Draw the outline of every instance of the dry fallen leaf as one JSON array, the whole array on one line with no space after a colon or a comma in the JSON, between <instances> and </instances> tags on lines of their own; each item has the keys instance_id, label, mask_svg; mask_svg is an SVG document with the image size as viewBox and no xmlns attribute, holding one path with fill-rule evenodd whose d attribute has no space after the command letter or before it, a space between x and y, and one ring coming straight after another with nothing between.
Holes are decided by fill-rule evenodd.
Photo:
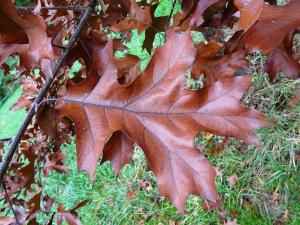
<instances>
[{"instance_id":1,"label":"dry fallen leaf","mask_svg":"<svg viewBox=\"0 0 300 225\"><path fill-rule=\"evenodd\" d=\"M219 167L214 167L214 168L216 172L216 176L218 176L222 178L223 176L223 174Z\"/></svg>"},{"instance_id":2,"label":"dry fallen leaf","mask_svg":"<svg viewBox=\"0 0 300 225\"><path fill-rule=\"evenodd\" d=\"M136 199L137 194L135 190L130 190L132 191L128 191L126 195L126 198L130 201L134 199L135 197Z\"/></svg>"},{"instance_id":3,"label":"dry fallen leaf","mask_svg":"<svg viewBox=\"0 0 300 225\"><path fill-rule=\"evenodd\" d=\"M238 225L237 220L238 219L233 219L235 220L228 220L228 221L223 224L225 225Z\"/></svg>"},{"instance_id":4,"label":"dry fallen leaf","mask_svg":"<svg viewBox=\"0 0 300 225\"><path fill-rule=\"evenodd\" d=\"M286 210L285 209L284 214L282 218L284 220L288 220L289 218L289 212L290 211Z\"/></svg>"},{"instance_id":5,"label":"dry fallen leaf","mask_svg":"<svg viewBox=\"0 0 300 225\"><path fill-rule=\"evenodd\" d=\"M273 202L277 204L278 204L279 198L280 197L279 193L275 191L275 192L272 193L272 197L271 197Z\"/></svg>"},{"instance_id":6,"label":"dry fallen leaf","mask_svg":"<svg viewBox=\"0 0 300 225\"><path fill-rule=\"evenodd\" d=\"M180 225L181 223L177 221L170 220L169 223L169 225Z\"/></svg>"},{"instance_id":7,"label":"dry fallen leaf","mask_svg":"<svg viewBox=\"0 0 300 225\"><path fill-rule=\"evenodd\" d=\"M221 212L220 213L219 215L222 220L224 220L229 216L229 212L226 210L225 210Z\"/></svg>"},{"instance_id":8,"label":"dry fallen leaf","mask_svg":"<svg viewBox=\"0 0 300 225\"><path fill-rule=\"evenodd\" d=\"M227 178L228 183L230 187L234 187L238 181L239 179L237 175L235 174L231 175L231 176Z\"/></svg>"}]
</instances>

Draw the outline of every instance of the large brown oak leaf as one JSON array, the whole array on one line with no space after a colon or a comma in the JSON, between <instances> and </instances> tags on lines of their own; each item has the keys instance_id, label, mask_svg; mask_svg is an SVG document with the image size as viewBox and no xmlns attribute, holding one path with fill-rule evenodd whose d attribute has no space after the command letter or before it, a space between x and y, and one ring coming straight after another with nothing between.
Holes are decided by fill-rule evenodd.
<instances>
[{"instance_id":1,"label":"large brown oak leaf","mask_svg":"<svg viewBox=\"0 0 300 225\"><path fill-rule=\"evenodd\" d=\"M131 149L133 141L140 145L146 156L148 163L148 168L153 171L158 180L160 193L170 199L180 212L184 212L184 205L189 194L199 194L216 206L221 205L215 185L215 171L201 152L194 147L193 139L200 130L220 135L240 138L247 143L257 144L258 140L253 134L253 130L267 125L263 115L255 110L243 108L240 104L241 98L250 85L251 77L247 76L239 77L222 77L199 91L192 91L184 88L185 71L193 65L196 56L196 52L189 31L181 34L169 31L167 35L167 42L156 50L147 68L131 85L126 87L119 84L117 80L117 68L113 59L113 52L111 47L110 61L107 65L102 77L98 80L92 76L79 85L68 87L65 96L57 101L63 102L57 107L56 118L68 117L74 121L76 128L77 154L77 162L80 170L86 170L92 179L95 172L100 155L104 152L104 160L114 160L114 166L117 171L130 160ZM114 143L109 141L112 136Z\"/></svg>"}]
</instances>

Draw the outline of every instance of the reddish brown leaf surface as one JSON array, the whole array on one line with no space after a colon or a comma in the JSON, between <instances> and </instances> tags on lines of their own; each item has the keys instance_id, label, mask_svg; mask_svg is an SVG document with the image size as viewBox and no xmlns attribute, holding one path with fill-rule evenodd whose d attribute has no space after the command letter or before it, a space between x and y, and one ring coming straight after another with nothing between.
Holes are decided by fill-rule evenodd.
<instances>
[{"instance_id":1,"label":"reddish brown leaf surface","mask_svg":"<svg viewBox=\"0 0 300 225\"><path fill-rule=\"evenodd\" d=\"M116 66L118 70L118 79L119 83L126 87L131 85L134 81L140 74L140 60L137 56L131 55L127 55L124 57L119 57L115 59Z\"/></svg>"},{"instance_id":2,"label":"reddish brown leaf surface","mask_svg":"<svg viewBox=\"0 0 300 225\"><path fill-rule=\"evenodd\" d=\"M102 23L104 27L108 25L114 25L118 22L122 20L126 17L130 10L131 4L130 5L130 0L104 0L103 3L105 4L109 4L109 7L102 7L104 8L103 12L106 14L103 16L101 16Z\"/></svg>"},{"instance_id":3,"label":"reddish brown leaf surface","mask_svg":"<svg viewBox=\"0 0 300 225\"><path fill-rule=\"evenodd\" d=\"M105 145L103 152L102 160L101 163L103 163L107 161L111 161L112 167L113 167L115 172L118 174L125 164L129 163L131 160L131 156L134 142L125 134L119 131L116 131Z\"/></svg>"},{"instance_id":4,"label":"reddish brown leaf surface","mask_svg":"<svg viewBox=\"0 0 300 225\"><path fill-rule=\"evenodd\" d=\"M130 13L129 11L130 16L124 20L120 21L118 24L114 25L112 30L119 32L128 31L132 29L137 29L140 33L142 32L151 25L152 21L151 15L150 12L150 7L145 7L145 9L142 9L134 0L130 0L131 4Z\"/></svg>"},{"instance_id":5,"label":"reddish brown leaf surface","mask_svg":"<svg viewBox=\"0 0 300 225\"><path fill-rule=\"evenodd\" d=\"M294 30L296 27L300 26L300 16L299 18L300 1L296 0L291 0L288 4L283 6L269 5L265 4L259 18L257 23L250 28L240 39L236 47L241 48L245 47L249 53L250 52L260 50L267 54L280 45L280 44L289 32Z\"/></svg>"},{"instance_id":6,"label":"reddish brown leaf surface","mask_svg":"<svg viewBox=\"0 0 300 225\"><path fill-rule=\"evenodd\" d=\"M50 156L51 157L46 156L45 163L44 168L43 166L43 171L46 177L47 175L48 177L49 171L54 170L58 171L62 173L67 173L69 172L69 168L63 165L62 164L62 160L64 160L66 156L66 154L62 152L57 152Z\"/></svg>"},{"instance_id":7,"label":"reddish brown leaf surface","mask_svg":"<svg viewBox=\"0 0 300 225\"><path fill-rule=\"evenodd\" d=\"M70 225L81 225L78 214L77 215L76 210L82 207L88 203L88 201L85 201L81 202L75 207L69 210L65 210L62 204L59 204L58 207L57 224L60 225L61 225L63 221Z\"/></svg>"},{"instance_id":8,"label":"reddish brown leaf surface","mask_svg":"<svg viewBox=\"0 0 300 225\"><path fill-rule=\"evenodd\" d=\"M300 76L300 65L298 61L296 56L293 51L293 43L295 32L291 31L285 38L278 48L276 48L270 52L267 56L267 60L265 66L265 70L273 81L278 73L281 72L287 77L291 79L294 79Z\"/></svg>"},{"instance_id":9,"label":"reddish brown leaf surface","mask_svg":"<svg viewBox=\"0 0 300 225\"><path fill-rule=\"evenodd\" d=\"M32 215L39 211L40 207L41 195L43 194L40 192L38 193L32 197L28 203L27 213L29 210L30 214L31 215Z\"/></svg>"},{"instance_id":10,"label":"reddish brown leaf surface","mask_svg":"<svg viewBox=\"0 0 300 225\"><path fill-rule=\"evenodd\" d=\"M13 217L2 216L1 215L0 220L1 225L11 225L15 223L15 218Z\"/></svg>"},{"instance_id":11,"label":"reddish brown leaf surface","mask_svg":"<svg viewBox=\"0 0 300 225\"><path fill-rule=\"evenodd\" d=\"M67 117L73 120L76 126L77 150L77 160L79 169L87 171L92 179L97 166L97 160L103 152L106 143L114 132L120 132L139 144L145 153L149 167L157 177L160 193L170 199L179 210L183 212L185 202L190 193L200 194L216 206L220 204L214 181L215 171L202 154L193 145L193 140L198 131L204 131L219 135L237 137L248 143L258 144L257 138L253 134L253 130L266 125L262 114L242 107L239 101L251 83L251 77L224 77L219 79L200 91L192 91L184 89L184 79L186 70L191 67L195 59L196 53L189 32L180 35L169 30L166 44L157 49L148 67L129 87L122 87L117 80L117 68L113 60L107 65L103 75L96 85L92 76L80 85L69 87L65 96L59 100L62 104L57 110L57 118ZM131 144L123 144L122 135L119 135L119 144L115 139L114 144L121 147L118 154L114 153L108 159L116 159L116 169L128 161L128 150L124 152L123 146L131 147ZM113 59L113 51L109 58ZM109 148L116 150L108 144ZM124 160L123 154L127 155Z\"/></svg>"},{"instance_id":12,"label":"reddish brown leaf surface","mask_svg":"<svg viewBox=\"0 0 300 225\"><path fill-rule=\"evenodd\" d=\"M197 7L193 13L190 19L190 26L197 26L197 27L201 25L204 21L203 17L202 16L203 12L210 6L219 1L220 0L202 0L198 2Z\"/></svg>"},{"instance_id":13,"label":"reddish brown leaf surface","mask_svg":"<svg viewBox=\"0 0 300 225\"><path fill-rule=\"evenodd\" d=\"M155 17L154 14L158 4L153 4L150 8L150 12L152 19L152 26L145 30L145 39L143 44L143 48L144 48L149 52L147 53L151 53L152 48L156 33L165 31L167 25L169 21L169 17L167 16L159 17Z\"/></svg>"},{"instance_id":14,"label":"reddish brown leaf surface","mask_svg":"<svg viewBox=\"0 0 300 225\"><path fill-rule=\"evenodd\" d=\"M291 78L295 78L299 77L300 73L300 64L287 52L285 48L281 46L277 48L272 51L267 55L267 59L265 67L265 71L270 75L271 80L273 80L279 72L282 72L286 77Z\"/></svg>"},{"instance_id":15,"label":"reddish brown leaf surface","mask_svg":"<svg viewBox=\"0 0 300 225\"><path fill-rule=\"evenodd\" d=\"M57 219L57 224L60 225L62 224L62 221L66 221L67 224L72 225L81 225L81 223L79 219L78 215L70 213L64 212L62 213L60 213Z\"/></svg>"},{"instance_id":16,"label":"reddish brown leaf surface","mask_svg":"<svg viewBox=\"0 0 300 225\"><path fill-rule=\"evenodd\" d=\"M51 44L51 39L47 37L46 29L46 25L43 18L26 11L20 12L22 11L17 10L13 2L9 0L0 0L0 16L1 20L0 25L0 43L5 45L0 47L1 54L0 59L0 65L4 62L7 57L13 54L19 53L21 60L22 65L29 69L35 66L37 66L41 59L54 59L53 50ZM17 39L15 37L16 35Z\"/></svg>"},{"instance_id":17,"label":"reddish brown leaf surface","mask_svg":"<svg viewBox=\"0 0 300 225\"><path fill-rule=\"evenodd\" d=\"M29 109L35 97L38 92L38 88L37 88L34 80L29 77L26 79L22 80L20 85L22 89L23 93L21 97L20 95L18 102L12 106L13 111L14 110L16 110L26 107L24 108Z\"/></svg>"},{"instance_id":18,"label":"reddish brown leaf surface","mask_svg":"<svg viewBox=\"0 0 300 225\"><path fill-rule=\"evenodd\" d=\"M264 1L262 0L234 0L234 3L240 12L240 17L238 23L236 27L236 30L242 30L246 31L256 22L260 15L263 9L264 3Z\"/></svg>"},{"instance_id":19,"label":"reddish brown leaf surface","mask_svg":"<svg viewBox=\"0 0 300 225\"><path fill-rule=\"evenodd\" d=\"M92 180L100 158L102 163L110 161L115 172L119 173L124 166L131 161L134 143L138 144L144 152L147 160L147 166L156 176L160 193L168 199L183 213L186 200L190 194L202 195L209 204L206 206L220 206L220 198L217 192L214 179L219 170L212 167L204 156L203 151L195 148L193 144L194 137L200 132L212 136L226 136L222 144L207 140L210 145L210 154L216 156L228 142L228 137L240 138L246 144L260 144L252 132L256 129L267 125L264 115L252 109L243 108L241 99L251 84L251 78L248 74L249 66L244 54L261 49L267 56L265 70L275 82L277 72L282 72L289 78L298 78L300 66L298 62L299 56L293 42L295 34L300 25L299 9L300 1L292 0L285 6L277 6L274 0L191 0L181 1L182 11L173 16L155 17L154 15L160 1L110 0L98 0L102 10L93 12L61 67L58 75L45 97L51 99L39 108L39 112L23 136L19 149L14 156L4 180L21 224L37 224L35 217L41 210L40 205L44 202L43 209L49 212L55 200L45 197L41 203L42 185L37 175L40 165L44 165L43 171L46 176L50 170L65 172L69 169L62 164L65 154L60 151L61 144L68 139L66 134L71 131L76 133L77 149L77 161L79 170L86 170ZM7 65L3 64L10 55L19 54L21 65L17 65L18 73L24 75L21 83L23 93L17 104L12 108L30 107L37 94L54 67L64 48L63 39L68 40L72 35L83 13L79 11L46 10L43 6L87 6L91 0L38 0L34 10L17 10L14 0L0 0L0 65L7 75L11 68ZM140 69L140 58L128 54L124 57L115 57L116 50L128 52L124 44L131 39L132 29L136 29L140 32L146 31L143 46L151 55L152 59L143 73ZM76 209L86 204L86 200L73 209L65 210L60 204L57 213L53 213L47 224L52 224L54 217L59 225L64 221L72 225L79 225L80 221ZM185 77L189 72L194 78L205 77L200 90L194 91L184 88ZM175 30L166 31L166 43L152 53L153 43L157 33L163 33L171 27ZM194 45L190 36L191 30L202 31L207 42ZM231 210L230 217L226 214L219 223L237 224L237 220L229 220L238 217L237 210ZM81 70L71 79L68 74L75 60L79 60L82 65ZM140 180L139 187L150 193L153 184L146 180ZM227 179L228 185L234 188L238 182L238 175L234 174ZM224 27L237 31L229 44ZM133 187L128 187L127 199L132 200L138 195ZM0 217L0 224L14 224L16 219L8 217ZM109 40L111 32L120 32L120 39ZM289 104L297 105L300 99L298 91ZM32 196L27 201L18 198L17 192ZM35 67L40 69L39 75L35 76L31 71ZM253 157L246 160L246 167L253 164ZM32 187L39 187L38 191L34 193ZM272 202L278 202L276 194ZM288 219L288 210L283 217ZM62 46L52 48L51 38L54 46ZM34 145L30 140L35 139Z\"/></svg>"},{"instance_id":20,"label":"reddish brown leaf surface","mask_svg":"<svg viewBox=\"0 0 300 225\"><path fill-rule=\"evenodd\" d=\"M218 55L223 46L222 44L213 40L206 44L202 43L196 46L197 48L197 53L193 67L191 72L194 79L202 74L205 76L205 86L210 84L218 79L222 77L240 75L244 74L249 65L248 61L245 58L244 52L240 51L230 54L222 55Z\"/></svg>"},{"instance_id":21,"label":"reddish brown leaf surface","mask_svg":"<svg viewBox=\"0 0 300 225\"><path fill-rule=\"evenodd\" d=\"M289 103L290 106L292 107L296 107L300 102L300 90L298 87L295 91L295 93L293 97L291 99ZM299 158L300 160L299 154L298 156L298 161L300 161Z\"/></svg>"}]
</instances>

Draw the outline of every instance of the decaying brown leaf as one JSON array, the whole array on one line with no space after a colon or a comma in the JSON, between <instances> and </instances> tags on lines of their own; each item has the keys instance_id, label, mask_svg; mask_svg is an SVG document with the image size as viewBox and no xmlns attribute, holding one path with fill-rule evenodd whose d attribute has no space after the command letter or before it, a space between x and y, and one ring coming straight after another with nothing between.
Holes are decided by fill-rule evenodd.
<instances>
[{"instance_id":1,"label":"decaying brown leaf","mask_svg":"<svg viewBox=\"0 0 300 225\"><path fill-rule=\"evenodd\" d=\"M297 88L295 91L294 95L291 99L289 103L290 106L292 107L296 107L300 102L300 88Z\"/></svg>"}]
</instances>

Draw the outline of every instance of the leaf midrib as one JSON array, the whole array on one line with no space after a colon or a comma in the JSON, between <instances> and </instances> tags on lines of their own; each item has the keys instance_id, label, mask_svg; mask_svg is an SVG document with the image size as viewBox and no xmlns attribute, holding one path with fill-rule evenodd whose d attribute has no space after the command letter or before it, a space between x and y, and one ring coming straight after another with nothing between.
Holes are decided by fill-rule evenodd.
<instances>
[{"instance_id":1,"label":"leaf midrib","mask_svg":"<svg viewBox=\"0 0 300 225\"><path fill-rule=\"evenodd\" d=\"M77 100L62 98L58 98L60 99L56 99L56 101L60 101L66 103L74 103L79 104L83 106L95 106L99 108L114 109L127 112L129 113L140 114L160 115L194 115L192 114L201 115L207 115L221 117L232 117L232 116L236 117L249 118L249 116L243 117L245 116L237 115L223 115L225 116L209 113L205 113L196 111L178 112L168 112L170 111L165 112L161 112L141 111L136 111L128 109L129 108L120 107L112 105L108 105L98 104L90 102L84 102ZM255 116L254 119L256 119Z\"/></svg>"}]
</instances>

